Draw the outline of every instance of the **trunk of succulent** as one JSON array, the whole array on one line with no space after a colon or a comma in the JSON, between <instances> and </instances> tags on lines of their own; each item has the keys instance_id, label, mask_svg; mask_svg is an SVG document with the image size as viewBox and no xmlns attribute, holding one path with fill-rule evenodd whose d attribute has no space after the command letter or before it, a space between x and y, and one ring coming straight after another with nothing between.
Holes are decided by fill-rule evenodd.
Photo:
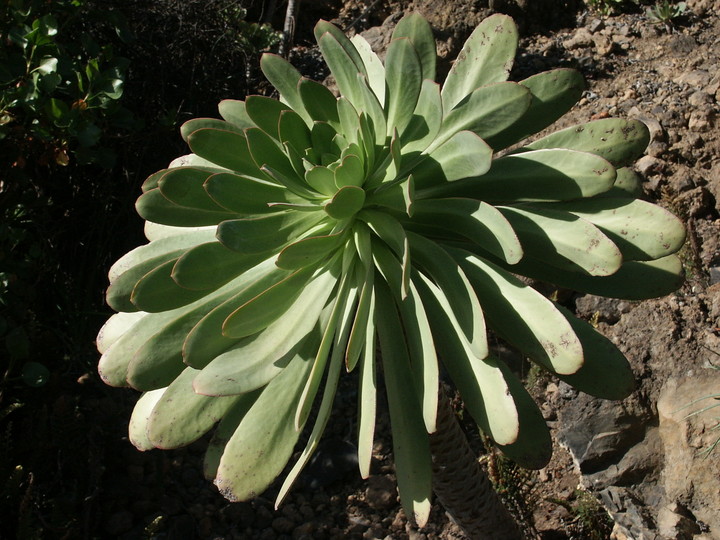
<instances>
[{"instance_id":1,"label":"trunk of succulent","mask_svg":"<svg viewBox=\"0 0 720 540\"><path fill-rule=\"evenodd\" d=\"M437 420L437 431L430 436L430 441L433 463L433 491L445 509L471 540L513 540L522 538L519 528L493 488L488 476L479 463L469 445L466 437L456 418L450 402L445 393L441 391L438 407Z\"/></svg>"}]
</instances>

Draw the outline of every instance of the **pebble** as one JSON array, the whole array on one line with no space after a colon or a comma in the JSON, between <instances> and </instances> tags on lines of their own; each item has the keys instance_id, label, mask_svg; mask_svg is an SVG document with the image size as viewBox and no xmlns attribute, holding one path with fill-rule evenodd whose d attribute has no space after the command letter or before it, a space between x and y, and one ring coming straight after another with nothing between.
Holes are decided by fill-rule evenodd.
<instances>
[{"instance_id":1,"label":"pebble","mask_svg":"<svg viewBox=\"0 0 720 540\"><path fill-rule=\"evenodd\" d=\"M388 476L380 475L378 476L372 476L368 479L366 491L366 501L372 508L379 509L388 509L394 506L396 503L397 494L395 482Z\"/></svg>"}]
</instances>

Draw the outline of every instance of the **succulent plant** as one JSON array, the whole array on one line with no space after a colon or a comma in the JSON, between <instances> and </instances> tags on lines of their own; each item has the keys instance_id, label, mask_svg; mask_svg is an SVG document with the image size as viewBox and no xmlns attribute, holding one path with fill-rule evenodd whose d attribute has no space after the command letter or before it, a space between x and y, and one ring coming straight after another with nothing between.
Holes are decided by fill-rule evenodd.
<instances>
[{"instance_id":1,"label":"succulent plant","mask_svg":"<svg viewBox=\"0 0 720 540\"><path fill-rule=\"evenodd\" d=\"M215 428L205 458L205 473L230 500L244 500L262 493L285 468L308 421L307 443L279 489L279 504L316 448L329 417L341 372L358 370L358 456L362 477L369 476L380 372L387 392L399 492L406 511L422 526L430 512L431 458L427 435L435 430L441 363L475 421L503 452L522 465L541 468L551 456L550 435L540 412L519 379L488 347L487 328L547 371L580 390L602 398L621 399L633 389L633 378L627 360L609 340L522 280L521 276L588 293L639 300L670 293L680 285L682 272L676 253L685 239L682 224L666 210L637 198L639 182L629 166L648 144L648 130L638 121L602 118L518 145L554 122L579 100L585 84L576 70L556 69L516 82L507 81L519 38L513 21L504 15L489 16L470 36L442 86L435 82L436 46L429 24L416 13L399 21L383 63L360 35L349 39L331 23L319 21L314 33L341 95L305 77L280 56L264 54L260 67L279 93L280 101L257 95L219 103L220 119L194 119L180 129L192 152L147 178L135 208L146 221L147 243L124 256L111 268L107 302L116 312L99 333L100 375L108 385L133 387L143 392L130 419L130 439L138 449L173 448L191 443Z\"/></svg>"}]
</instances>

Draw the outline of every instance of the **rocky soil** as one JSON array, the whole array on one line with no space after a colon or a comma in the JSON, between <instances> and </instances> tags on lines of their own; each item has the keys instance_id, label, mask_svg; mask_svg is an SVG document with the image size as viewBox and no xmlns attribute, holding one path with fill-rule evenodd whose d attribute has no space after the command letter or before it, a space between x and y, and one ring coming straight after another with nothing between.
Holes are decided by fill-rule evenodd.
<instances>
[{"instance_id":1,"label":"rocky soil","mask_svg":"<svg viewBox=\"0 0 720 540\"><path fill-rule=\"evenodd\" d=\"M621 403L593 400L550 378L535 377L531 386L557 441L553 461L540 472L521 472L492 454L484 457L502 487L509 504L525 523L528 538L720 540L720 450L706 452L720 435L717 427L720 408L687 416L714 401L706 398L720 390L720 323L720 137L717 129L720 93L720 25L718 0L687 0L687 14L670 27L652 24L641 11L605 17L589 11L541 7L560 3L538 2L527 8L509 1L492 5L516 15L524 35L512 78L518 79L558 66L576 67L588 78L588 88L580 104L555 127L611 116L638 118L649 126L653 138L647 154L637 163L647 197L672 210L687 223L688 239L683 255L688 280L683 289L668 297L640 303L561 293L562 300L613 340L630 360L637 377L637 391ZM372 478L362 482L355 466L352 446L355 399L352 381L347 382L321 451L303 481L278 511L273 510L273 490L250 503L228 503L202 477L203 441L182 451L139 453L128 443L122 419L136 395L119 390L97 393L93 374L78 381L85 388L80 403L59 401L48 414L52 424L72 428L79 413L96 426L97 445L83 449L89 460L87 469L60 471L66 476L93 474L85 515L77 517L87 538L228 539L402 539L463 538L437 504L428 526L419 532L410 526L397 501L388 428L380 419ZM350 1L342 5L336 2L307 3L302 19L330 18L351 32L362 32L374 46L381 47L398 18L407 10L418 10L432 22L440 56L452 59L473 27L492 11L471 0ZM301 30L291 58L317 58ZM57 460L76 451L70 435ZM471 433L472 443L480 449L481 440Z\"/></svg>"}]
</instances>

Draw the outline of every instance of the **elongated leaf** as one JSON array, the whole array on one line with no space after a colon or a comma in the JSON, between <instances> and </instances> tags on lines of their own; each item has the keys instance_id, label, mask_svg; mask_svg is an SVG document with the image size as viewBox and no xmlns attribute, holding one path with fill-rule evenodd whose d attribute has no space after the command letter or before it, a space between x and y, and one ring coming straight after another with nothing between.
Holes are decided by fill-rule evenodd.
<instances>
[{"instance_id":1,"label":"elongated leaf","mask_svg":"<svg viewBox=\"0 0 720 540\"><path fill-rule=\"evenodd\" d=\"M466 42L454 63L443 86L443 106L446 111L450 111L464 98L477 88L489 84L506 80L510 71L515 55L518 39L517 29L512 19L504 15L496 14L485 19L478 25Z\"/></svg>"},{"instance_id":2,"label":"elongated leaf","mask_svg":"<svg viewBox=\"0 0 720 540\"><path fill-rule=\"evenodd\" d=\"M578 390L600 398L617 400L624 399L634 390L635 384L632 370L626 358L612 342L594 329L591 325L579 319L567 310L558 305L559 312L564 315L583 344L585 359L583 366L574 374L564 375L558 377Z\"/></svg>"},{"instance_id":3,"label":"elongated leaf","mask_svg":"<svg viewBox=\"0 0 720 540\"><path fill-rule=\"evenodd\" d=\"M355 290L349 287L349 279L346 274L339 284L338 291L330 305L324 310L330 313L326 321L321 321L322 333L322 338L315 354L312 370L304 388L295 413L295 425L297 429L304 425L310 414L314 400L321 382L325 374L325 368L332 349L332 358L328 376L333 378L327 378L325 393L309 445L315 445L312 441L314 434L318 439L328 418L323 416L329 414L329 409L324 411L322 407L327 407L326 398L334 396L337 379L342 361L342 355L347 337L349 315L355 304ZM328 397L328 389L331 393ZM304 459L300 458L299 463ZM320 431L316 432L319 427Z\"/></svg>"},{"instance_id":4,"label":"elongated leaf","mask_svg":"<svg viewBox=\"0 0 720 540\"><path fill-rule=\"evenodd\" d=\"M220 206L208 195L203 186L205 182L213 173L205 170L187 167L169 170L158 182L160 193L172 203L186 207L217 212L229 212L226 208Z\"/></svg>"},{"instance_id":5,"label":"elongated leaf","mask_svg":"<svg viewBox=\"0 0 720 540\"><path fill-rule=\"evenodd\" d=\"M344 48L335 36L330 33L326 33L318 39L318 44L325 60L330 70L334 77L341 94L345 97L357 108L361 102L357 86L357 78L358 74L366 74L361 59L360 61L361 67L354 62L352 56L347 52L351 49L360 57L351 42L345 38L347 44Z\"/></svg>"},{"instance_id":6,"label":"elongated leaf","mask_svg":"<svg viewBox=\"0 0 720 540\"><path fill-rule=\"evenodd\" d=\"M244 254L255 253L263 253L277 249L300 236L314 226L319 220L321 216L309 213L287 211L261 216L224 221L217 228L217 239L227 247Z\"/></svg>"},{"instance_id":7,"label":"elongated leaf","mask_svg":"<svg viewBox=\"0 0 720 540\"><path fill-rule=\"evenodd\" d=\"M565 212L515 207L498 207L508 220L519 237L525 253L560 268L586 272L588 275L607 276L616 272L623 262L621 252L612 241L590 222Z\"/></svg>"},{"instance_id":8,"label":"elongated leaf","mask_svg":"<svg viewBox=\"0 0 720 540\"><path fill-rule=\"evenodd\" d=\"M216 210L210 210L202 208L183 206L175 204L161 194L160 188L156 188L141 195L136 202L135 208L139 215L146 220L165 225L185 227L198 227L216 225L226 219L237 217L235 213L220 207Z\"/></svg>"},{"instance_id":9,"label":"elongated leaf","mask_svg":"<svg viewBox=\"0 0 720 540\"><path fill-rule=\"evenodd\" d=\"M312 120L316 122L325 122L339 128L339 119L337 109L337 101L335 97L329 89L321 84L311 80L303 79L298 86L299 94L302 100L304 106Z\"/></svg>"},{"instance_id":10,"label":"elongated leaf","mask_svg":"<svg viewBox=\"0 0 720 540\"><path fill-rule=\"evenodd\" d=\"M467 178L472 178L483 175L490 169L493 151L479 136L469 131L460 131L455 134L411 169L418 189L422 190L423 188Z\"/></svg>"},{"instance_id":11,"label":"elongated leaf","mask_svg":"<svg viewBox=\"0 0 720 540\"><path fill-rule=\"evenodd\" d=\"M106 352L110 346L114 343L121 337L128 332L143 318L148 314L141 312L133 312L129 313L121 312L113 315L109 318L100 330L96 339L96 346L98 351L102 354Z\"/></svg>"},{"instance_id":12,"label":"elongated leaf","mask_svg":"<svg viewBox=\"0 0 720 540\"><path fill-rule=\"evenodd\" d=\"M358 72L365 74L365 68L362 57L353 44L340 29L326 21L320 20L314 28L314 35L318 44L324 35L332 36L343 49L345 55L338 57L345 61L350 60L354 65ZM328 61L328 66L332 69L332 65Z\"/></svg>"},{"instance_id":13,"label":"elongated leaf","mask_svg":"<svg viewBox=\"0 0 720 540\"><path fill-rule=\"evenodd\" d=\"M239 340L226 337L222 334L222 326L226 318L238 308L265 290L286 277L290 272L277 268L272 257L238 277L235 294L219 306L208 312L188 334L183 345L183 356L185 363L198 369L202 369L213 359L233 346Z\"/></svg>"},{"instance_id":14,"label":"elongated leaf","mask_svg":"<svg viewBox=\"0 0 720 540\"><path fill-rule=\"evenodd\" d=\"M243 129L256 126L247 114L244 101L242 101L231 99L225 99L220 102L218 106L218 110L222 118L227 122L241 129Z\"/></svg>"},{"instance_id":15,"label":"elongated leaf","mask_svg":"<svg viewBox=\"0 0 720 540\"><path fill-rule=\"evenodd\" d=\"M139 310L131 300L131 296L136 285L144 276L169 261L177 259L189 248L198 243L212 239L214 235L212 230L202 230L180 235L176 235L158 240L137 248L125 255L112 266L109 273L110 285L106 294L106 301L114 310L131 312Z\"/></svg>"},{"instance_id":16,"label":"elongated leaf","mask_svg":"<svg viewBox=\"0 0 720 540\"><path fill-rule=\"evenodd\" d=\"M209 177L204 185L204 189L216 203L237 215L250 215L271 213L276 211L268 203L289 202L287 191L276 185L250 177L237 175L229 173L218 173Z\"/></svg>"},{"instance_id":17,"label":"elongated leaf","mask_svg":"<svg viewBox=\"0 0 720 540\"><path fill-rule=\"evenodd\" d=\"M565 68L559 68L531 76L519 83L531 90L532 100L528 109L522 117L499 133L489 138L486 142L492 147L498 149L505 148L543 130L565 114L579 101L586 86L584 79L578 71Z\"/></svg>"},{"instance_id":18,"label":"elongated leaf","mask_svg":"<svg viewBox=\"0 0 720 540\"><path fill-rule=\"evenodd\" d=\"M491 357L480 358L476 356L465 339L461 328L448 306L444 293L418 272L413 278L427 308L427 313L432 327L434 340L442 354L442 362L461 394L469 412L477 423L499 444L509 444L517 440L519 429L518 414L513 400L495 359Z\"/></svg>"},{"instance_id":19,"label":"elongated leaf","mask_svg":"<svg viewBox=\"0 0 720 540\"><path fill-rule=\"evenodd\" d=\"M420 196L441 192L467 196L491 202L560 201L592 196L605 192L613 186L616 176L615 169L607 160L590 153L564 149L546 149L504 156L493 161L490 170L480 177L448 186L441 186L435 189L431 188L425 192L420 192Z\"/></svg>"},{"instance_id":20,"label":"elongated leaf","mask_svg":"<svg viewBox=\"0 0 720 540\"><path fill-rule=\"evenodd\" d=\"M465 274L452 257L441 246L421 236L409 231L408 235L413 259L429 278L442 290L447 302L445 308L451 310L471 349L476 357L483 358L488 355L487 336L484 317L478 298Z\"/></svg>"},{"instance_id":21,"label":"elongated leaf","mask_svg":"<svg viewBox=\"0 0 720 540\"><path fill-rule=\"evenodd\" d=\"M649 142L649 130L642 122L635 120L627 120L610 118L597 120L558 131L531 143L524 148L531 150L554 148L564 148L593 153L607 160L614 166L624 166L633 162L642 155Z\"/></svg>"},{"instance_id":22,"label":"elongated leaf","mask_svg":"<svg viewBox=\"0 0 720 540\"><path fill-rule=\"evenodd\" d=\"M228 397L209 397L196 394L192 387L192 380L199 371L188 367L167 388L153 408L148 420L147 431L148 438L154 447L165 449L177 448L192 443L209 431L238 400L236 396Z\"/></svg>"},{"instance_id":23,"label":"elongated leaf","mask_svg":"<svg viewBox=\"0 0 720 540\"><path fill-rule=\"evenodd\" d=\"M420 93L423 77L423 69L414 46L408 38L393 39L388 48L385 65L387 86L386 107L387 115L388 135L392 135L392 131L396 129L401 132L406 128L410 121Z\"/></svg>"},{"instance_id":24,"label":"elongated leaf","mask_svg":"<svg viewBox=\"0 0 720 540\"><path fill-rule=\"evenodd\" d=\"M128 432L130 441L138 450L145 451L153 449L154 447L147 434L147 425L153 409L164 393L166 388L159 389L144 393L138 400L134 408L130 419Z\"/></svg>"},{"instance_id":25,"label":"elongated leaf","mask_svg":"<svg viewBox=\"0 0 720 540\"><path fill-rule=\"evenodd\" d=\"M178 308L194 302L207 294L206 290L194 290L183 288L172 279L172 271L178 259L172 259L162 264L146 274L137 282L131 293L130 300L139 310L152 313L166 311Z\"/></svg>"},{"instance_id":26,"label":"elongated leaf","mask_svg":"<svg viewBox=\"0 0 720 540\"><path fill-rule=\"evenodd\" d=\"M360 370L358 416L358 459L361 476L365 478L369 477L373 446L377 404L377 392L375 358L376 342L375 344L376 330L374 321L375 301L373 293L370 300L369 312L371 316L367 318L367 326L364 332L365 341L360 360Z\"/></svg>"},{"instance_id":27,"label":"elongated leaf","mask_svg":"<svg viewBox=\"0 0 720 540\"><path fill-rule=\"evenodd\" d=\"M370 121L368 127L372 130L367 134L362 134L366 138L365 142L367 145L374 144L384 145L388 132L391 133L394 126L388 124L383 107L376 96L369 87L367 81L364 76L358 74L355 82L355 86L358 90L359 98L358 104L353 103L356 109L363 112ZM374 137L369 135L374 133Z\"/></svg>"},{"instance_id":28,"label":"elongated leaf","mask_svg":"<svg viewBox=\"0 0 720 540\"><path fill-rule=\"evenodd\" d=\"M444 105L445 112L440 132L435 140L426 152L430 153L454 134L463 130L471 131L486 140L501 132L514 123L524 115L530 105L532 96L529 90L520 84L509 82L502 82L478 88L462 101L451 111Z\"/></svg>"},{"instance_id":29,"label":"elongated leaf","mask_svg":"<svg viewBox=\"0 0 720 540\"><path fill-rule=\"evenodd\" d=\"M437 54L436 46L432 31L426 19L418 13L413 13L407 15L400 20L393 31L392 39L407 38L409 39L416 51L422 67L422 78L434 81L436 68Z\"/></svg>"},{"instance_id":30,"label":"elongated leaf","mask_svg":"<svg viewBox=\"0 0 720 540\"><path fill-rule=\"evenodd\" d=\"M583 349L582 344L565 318L551 301L517 278L486 261L463 252L452 252L458 259L476 291L489 325L504 339L516 347L524 354L553 372L565 374L575 373L583 363Z\"/></svg>"},{"instance_id":31,"label":"elongated leaf","mask_svg":"<svg viewBox=\"0 0 720 540\"><path fill-rule=\"evenodd\" d=\"M426 229L446 231L469 239L489 252L501 257L510 264L514 264L522 258L524 252L517 235L507 218L498 210L492 206L482 201L471 199L449 198L447 199L432 199L416 201L413 206L414 214L412 228Z\"/></svg>"},{"instance_id":32,"label":"elongated leaf","mask_svg":"<svg viewBox=\"0 0 720 540\"><path fill-rule=\"evenodd\" d=\"M306 110L303 101L300 97L298 86L302 78L298 70L283 58L277 55L268 53L264 53L260 60L260 67L270 83L278 90L282 101L287 104L304 119L309 127L312 122L310 116Z\"/></svg>"},{"instance_id":33,"label":"elongated leaf","mask_svg":"<svg viewBox=\"0 0 720 540\"><path fill-rule=\"evenodd\" d=\"M321 339L317 332L318 321L328 299L334 290L334 279L330 273L325 273L309 284L283 314L258 335L247 337L239 341L228 350L215 358L195 377L194 386L196 392L206 395L232 395L249 392L263 386L273 379L295 355L299 354L304 358L314 358Z\"/></svg>"},{"instance_id":34,"label":"elongated leaf","mask_svg":"<svg viewBox=\"0 0 720 540\"><path fill-rule=\"evenodd\" d=\"M592 276L551 266L540 259L526 257L514 266L505 269L529 277L581 292L614 298L621 298L631 300L640 300L664 296L678 289L684 281L684 273L680 259L673 254L654 261L628 261L623 263L619 270L609 276ZM501 266L505 266L500 260L493 261Z\"/></svg>"},{"instance_id":35,"label":"elongated leaf","mask_svg":"<svg viewBox=\"0 0 720 540\"><path fill-rule=\"evenodd\" d=\"M278 256L276 263L278 267L290 270L294 270L306 267L328 258L347 241L348 236L345 231L337 233L319 236L310 236L290 244L283 249Z\"/></svg>"},{"instance_id":36,"label":"elongated leaf","mask_svg":"<svg viewBox=\"0 0 720 540\"><path fill-rule=\"evenodd\" d=\"M182 138L187 142L190 134L200 129L209 128L217 129L227 131L233 131L242 134L243 132L241 127L223 120L212 118L196 118L186 122L181 126L180 131Z\"/></svg>"},{"instance_id":37,"label":"elongated leaf","mask_svg":"<svg viewBox=\"0 0 720 540\"><path fill-rule=\"evenodd\" d=\"M546 466L552 456L552 441L550 433L540 410L521 382L509 368L501 362L497 363L506 381L518 411L519 427L518 437L514 442L507 445L498 445L499 449L521 467L533 469L540 469Z\"/></svg>"},{"instance_id":38,"label":"elongated leaf","mask_svg":"<svg viewBox=\"0 0 720 540\"><path fill-rule=\"evenodd\" d=\"M362 60L367 72L367 80L370 88L376 96L380 104L384 107L386 98L385 97L386 91L385 68L382 62L372 49L370 45L361 34L357 34L350 39L356 49Z\"/></svg>"},{"instance_id":39,"label":"elongated leaf","mask_svg":"<svg viewBox=\"0 0 720 540\"><path fill-rule=\"evenodd\" d=\"M307 269L302 269L295 272L266 290L237 309L227 317L223 325L223 334L228 337L239 338L251 335L265 328L280 317L289 308L312 277L312 272Z\"/></svg>"},{"instance_id":40,"label":"elongated leaf","mask_svg":"<svg viewBox=\"0 0 720 540\"><path fill-rule=\"evenodd\" d=\"M410 121L404 131L401 132L404 154L410 154L422 152L427 149L440 131L443 116L442 101L440 95L440 86L432 80L423 80L416 107Z\"/></svg>"},{"instance_id":41,"label":"elongated leaf","mask_svg":"<svg viewBox=\"0 0 720 540\"><path fill-rule=\"evenodd\" d=\"M408 295L399 306L401 318L407 344L412 374L417 394L420 398L425 429L429 433L435 432L438 403L439 379L438 359L430 325L422 300L411 280L409 287Z\"/></svg>"},{"instance_id":42,"label":"elongated leaf","mask_svg":"<svg viewBox=\"0 0 720 540\"><path fill-rule=\"evenodd\" d=\"M420 528L427 522L431 506L431 461L428 436L423 421L421 403L413 385L407 383L407 375L411 369L407 350L402 339L403 330L389 292L386 288L379 288L375 313L375 318L382 354L392 432L394 458L398 485L401 501L407 515L412 517Z\"/></svg>"},{"instance_id":43,"label":"elongated leaf","mask_svg":"<svg viewBox=\"0 0 720 540\"><path fill-rule=\"evenodd\" d=\"M215 483L222 495L233 501L246 500L254 497L263 492L283 469L291 455L300 433L294 429L293 412L298 398L312 364L301 357L297 357L280 374L271 381L244 416L226 445L218 466Z\"/></svg>"},{"instance_id":44,"label":"elongated leaf","mask_svg":"<svg viewBox=\"0 0 720 540\"><path fill-rule=\"evenodd\" d=\"M196 130L188 136L188 144L194 153L207 160L222 167L242 174L259 178L264 178L251 156L245 135L236 132L209 128Z\"/></svg>"},{"instance_id":45,"label":"elongated leaf","mask_svg":"<svg viewBox=\"0 0 720 540\"><path fill-rule=\"evenodd\" d=\"M291 110L283 110L279 118L279 126L278 131L280 140L293 148L298 155L302 155L306 149L312 147L312 142L310 138L310 131L300 115Z\"/></svg>"},{"instance_id":46,"label":"elongated leaf","mask_svg":"<svg viewBox=\"0 0 720 540\"><path fill-rule=\"evenodd\" d=\"M160 327L135 350L127 367L126 379L129 385L136 389L146 391L170 385L186 366L183 361L182 346L188 334L197 323L210 311L235 294L235 288L232 283L222 289L208 295L188 308L177 314L170 320Z\"/></svg>"},{"instance_id":47,"label":"elongated leaf","mask_svg":"<svg viewBox=\"0 0 720 540\"><path fill-rule=\"evenodd\" d=\"M279 101L264 96L255 95L246 97L245 103L246 112L256 126L262 130L262 131L276 140L280 140L279 131L279 125L281 114L287 111L293 111L288 106Z\"/></svg>"},{"instance_id":48,"label":"elongated leaf","mask_svg":"<svg viewBox=\"0 0 720 540\"><path fill-rule=\"evenodd\" d=\"M342 356L339 352L342 348L338 348L333 354L329 366L322 398L316 417L315 422L307 443L300 456L286 477L276 499L275 508L277 509L317 448L330 416L334 399L338 384L338 380L342 363ZM308 415L296 414L296 427L304 425ZM301 403L309 386L306 385ZM316 363L313 367L313 374L317 365L317 358ZM313 381L312 372L309 381Z\"/></svg>"},{"instance_id":49,"label":"elongated leaf","mask_svg":"<svg viewBox=\"0 0 720 540\"><path fill-rule=\"evenodd\" d=\"M229 249L219 242L215 241L197 245L183 254L176 262L171 273L172 279L180 286L186 289L197 290L213 290L223 285L242 273L255 266L267 258L267 254L245 254Z\"/></svg>"},{"instance_id":50,"label":"elongated leaf","mask_svg":"<svg viewBox=\"0 0 720 540\"><path fill-rule=\"evenodd\" d=\"M236 402L223 417L218 424L209 443L204 459L203 468L203 472L206 479L212 481L216 476L221 458L227 444L240 423L260 395L263 389L241 395L236 397Z\"/></svg>"},{"instance_id":51,"label":"elongated leaf","mask_svg":"<svg viewBox=\"0 0 720 540\"><path fill-rule=\"evenodd\" d=\"M668 211L656 205L644 201L625 198L593 198L545 206L544 208L569 212L594 224L616 244L621 251L625 260L648 260L657 259L674 253L682 247L686 233L681 221Z\"/></svg>"}]
</instances>

